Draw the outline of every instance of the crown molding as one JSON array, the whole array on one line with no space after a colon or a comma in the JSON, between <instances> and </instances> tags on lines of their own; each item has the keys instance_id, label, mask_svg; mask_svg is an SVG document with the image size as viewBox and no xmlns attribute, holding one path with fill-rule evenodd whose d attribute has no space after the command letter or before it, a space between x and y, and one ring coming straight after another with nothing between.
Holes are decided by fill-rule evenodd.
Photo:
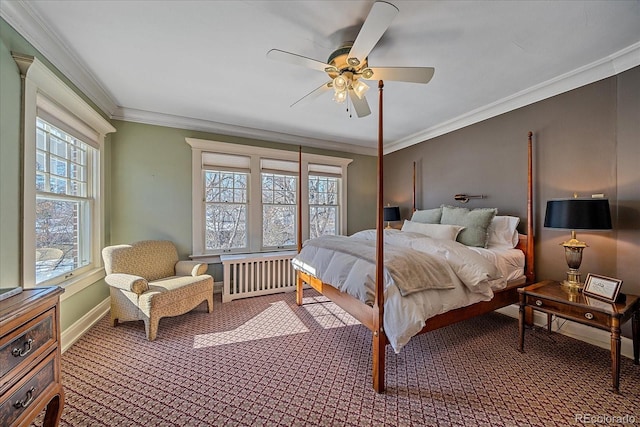
<instances>
[{"instance_id":1,"label":"crown molding","mask_svg":"<svg viewBox=\"0 0 640 427\"><path fill-rule=\"evenodd\" d=\"M106 114L110 117L116 109L117 105L110 95L95 78L84 64L47 25L43 19L37 14L29 4L22 0L0 1L0 17L10 25L49 61L84 94Z\"/></svg>"},{"instance_id":2,"label":"crown molding","mask_svg":"<svg viewBox=\"0 0 640 427\"><path fill-rule=\"evenodd\" d=\"M111 119L147 124L212 133L226 136L230 136L296 145L356 154L377 156L377 149L342 142L330 141L283 133L227 124L211 121L129 108L118 107Z\"/></svg>"},{"instance_id":3,"label":"crown molding","mask_svg":"<svg viewBox=\"0 0 640 427\"><path fill-rule=\"evenodd\" d=\"M384 154L388 154L419 143L505 113L563 93L623 72L640 65L640 41L613 54L592 63L549 80L487 105L474 110L435 126L390 143L385 147Z\"/></svg>"}]
</instances>

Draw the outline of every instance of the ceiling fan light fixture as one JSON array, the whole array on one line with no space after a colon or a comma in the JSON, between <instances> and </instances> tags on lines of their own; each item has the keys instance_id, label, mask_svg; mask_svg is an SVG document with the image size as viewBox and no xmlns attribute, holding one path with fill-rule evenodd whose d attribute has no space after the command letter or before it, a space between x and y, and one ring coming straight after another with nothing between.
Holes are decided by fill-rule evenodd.
<instances>
[{"instance_id":1,"label":"ceiling fan light fixture","mask_svg":"<svg viewBox=\"0 0 640 427\"><path fill-rule=\"evenodd\" d=\"M343 76L344 75L338 75L333 81L333 86L336 93L347 90L349 83L348 79Z\"/></svg>"},{"instance_id":2,"label":"ceiling fan light fixture","mask_svg":"<svg viewBox=\"0 0 640 427\"><path fill-rule=\"evenodd\" d=\"M333 99L336 103L341 104L345 102L347 98L347 91L345 90L342 91L333 93L335 94L334 95Z\"/></svg>"},{"instance_id":3,"label":"ceiling fan light fixture","mask_svg":"<svg viewBox=\"0 0 640 427\"><path fill-rule=\"evenodd\" d=\"M369 68L367 68L363 70L361 74L363 78L368 79L370 79L374 74L373 70Z\"/></svg>"},{"instance_id":4,"label":"ceiling fan light fixture","mask_svg":"<svg viewBox=\"0 0 640 427\"><path fill-rule=\"evenodd\" d=\"M369 86L367 85L363 82L359 80L357 80L353 83L352 87L354 92L359 99L363 99L365 93L369 90Z\"/></svg>"}]
</instances>

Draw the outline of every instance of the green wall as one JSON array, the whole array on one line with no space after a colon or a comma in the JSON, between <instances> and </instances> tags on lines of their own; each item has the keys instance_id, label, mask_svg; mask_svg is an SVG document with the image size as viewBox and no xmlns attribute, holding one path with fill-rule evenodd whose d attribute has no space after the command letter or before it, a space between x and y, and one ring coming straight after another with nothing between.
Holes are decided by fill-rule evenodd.
<instances>
[{"instance_id":1,"label":"green wall","mask_svg":"<svg viewBox=\"0 0 640 427\"><path fill-rule=\"evenodd\" d=\"M231 137L222 135L114 120L113 124L118 131L111 137L111 145L110 213L110 230L106 240L112 244L124 243L145 239L167 239L175 242L182 258L191 254L192 241L191 182L191 148L184 140L189 137L255 146L297 151L297 146ZM375 228L375 205L376 157L309 148L305 148L303 152L352 158L353 162L348 166L348 199L347 210L348 234L367 228ZM220 281L219 268L212 268L210 272Z\"/></svg>"},{"instance_id":2,"label":"green wall","mask_svg":"<svg viewBox=\"0 0 640 427\"><path fill-rule=\"evenodd\" d=\"M19 229L20 225L19 216L19 168L20 158L19 131L20 109L20 79L18 70L3 37L0 40L0 287L11 287L19 284ZM0 37L4 35L3 27L0 25Z\"/></svg>"}]
</instances>

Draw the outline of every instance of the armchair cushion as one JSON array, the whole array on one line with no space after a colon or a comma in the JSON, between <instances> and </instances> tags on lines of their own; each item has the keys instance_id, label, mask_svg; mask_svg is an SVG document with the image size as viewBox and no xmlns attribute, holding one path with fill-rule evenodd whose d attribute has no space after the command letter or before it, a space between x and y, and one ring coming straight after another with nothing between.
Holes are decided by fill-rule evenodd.
<instances>
[{"instance_id":1,"label":"armchair cushion","mask_svg":"<svg viewBox=\"0 0 640 427\"><path fill-rule=\"evenodd\" d=\"M178 261L175 266L175 276L197 276L201 275L206 274L208 268L208 264L204 263L199 263L195 261Z\"/></svg>"},{"instance_id":2,"label":"armchair cushion","mask_svg":"<svg viewBox=\"0 0 640 427\"><path fill-rule=\"evenodd\" d=\"M147 280L140 276L123 273L114 273L106 276L104 281L109 285L124 290L133 292L139 295L149 290L149 284Z\"/></svg>"}]
</instances>

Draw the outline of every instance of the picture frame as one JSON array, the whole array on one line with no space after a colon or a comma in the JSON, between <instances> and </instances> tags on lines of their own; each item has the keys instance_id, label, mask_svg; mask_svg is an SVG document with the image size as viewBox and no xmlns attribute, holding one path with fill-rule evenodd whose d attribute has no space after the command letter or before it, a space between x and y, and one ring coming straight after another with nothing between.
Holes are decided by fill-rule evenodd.
<instances>
[{"instance_id":1,"label":"picture frame","mask_svg":"<svg viewBox=\"0 0 640 427\"><path fill-rule=\"evenodd\" d=\"M618 296L622 284L622 280L605 276L588 273L585 282L583 293L586 295L610 302L615 302Z\"/></svg>"}]
</instances>

